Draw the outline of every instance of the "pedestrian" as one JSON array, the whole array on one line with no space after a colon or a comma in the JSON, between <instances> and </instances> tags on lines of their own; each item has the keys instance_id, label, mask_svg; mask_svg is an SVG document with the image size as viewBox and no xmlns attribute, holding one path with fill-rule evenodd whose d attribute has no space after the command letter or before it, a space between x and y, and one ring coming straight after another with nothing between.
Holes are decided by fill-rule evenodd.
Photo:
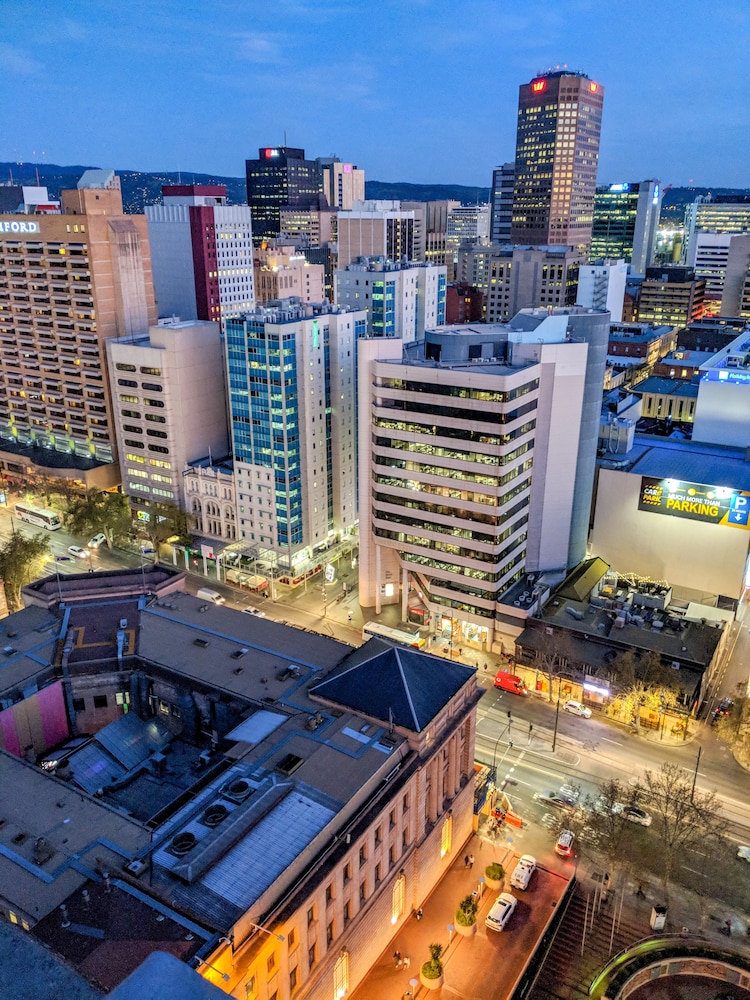
<instances>
[{"instance_id":1,"label":"pedestrian","mask_svg":"<svg viewBox=\"0 0 750 1000\"><path fill-rule=\"evenodd\" d=\"M483 669L486 673L488 670L488 665L485 661Z\"/></svg>"},{"instance_id":2,"label":"pedestrian","mask_svg":"<svg viewBox=\"0 0 750 1000\"><path fill-rule=\"evenodd\" d=\"M408 956L404 956L403 959L403 968L408 969L410 966L410 957Z\"/></svg>"},{"instance_id":3,"label":"pedestrian","mask_svg":"<svg viewBox=\"0 0 750 1000\"><path fill-rule=\"evenodd\" d=\"M727 919L725 922L726 932L727 936L731 938L732 932L731 919Z\"/></svg>"},{"instance_id":4,"label":"pedestrian","mask_svg":"<svg viewBox=\"0 0 750 1000\"><path fill-rule=\"evenodd\" d=\"M637 888L636 897L645 899L645 894L643 890L642 883L639 883Z\"/></svg>"},{"instance_id":5,"label":"pedestrian","mask_svg":"<svg viewBox=\"0 0 750 1000\"><path fill-rule=\"evenodd\" d=\"M474 855L470 853L469 858L469 868L473 868L474 860Z\"/></svg>"},{"instance_id":6,"label":"pedestrian","mask_svg":"<svg viewBox=\"0 0 750 1000\"><path fill-rule=\"evenodd\" d=\"M468 853L464 858L465 868L469 868L470 859Z\"/></svg>"},{"instance_id":7,"label":"pedestrian","mask_svg":"<svg viewBox=\"0 0 750 1000\"><path fill-rule=\"evenodd\" d=\"M397 969L401 968L402 962L402 956L399 950L394 951L394 958L395 964Z\"/></svg>"},{"instance_id":8,"label":"pedestrian","mask_svg":"<svg viewBox=\"0 0 750 1000\"><path fill-rule=\"evenodd\" d=\"M423 912L422 908L419 908L416 912L415 916L418 921L420 921L423 917Z\"/></svg>"}]
</instances>

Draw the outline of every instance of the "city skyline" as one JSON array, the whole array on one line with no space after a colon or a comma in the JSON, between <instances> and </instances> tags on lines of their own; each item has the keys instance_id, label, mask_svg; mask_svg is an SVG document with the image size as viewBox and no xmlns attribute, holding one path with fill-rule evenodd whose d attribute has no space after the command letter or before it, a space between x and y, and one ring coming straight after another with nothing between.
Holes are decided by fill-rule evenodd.
<instances>
[{"instance_id":1,"label":"city skyline","mask_svg":"<svg viewBox=\"0 0 750 1000\"><path fill-rule=\"evenodd\" d=\"M556 65L582 71L607 89L598 177L600 184L658 176L663 184L744 187L749 183L742 165L750 153L741 104L735 97L750 25L750 10L738 0L730 0L715 13L709 42L700 27L705 8L697 0L659 5L658 14L643 0L635 0L619 28L608 11L590 1L512 3L499 18L491 0L467 0L457 12L441 0L423 0L409 5L387 0L374 11L347 0L287 0L268 9L254 4L245 16L228 0L215 3L165 1L155 16L152 6L138 1L125 9L108 1L92 7L81 0L69 0L62 17L55 3L8 8L0 59L8 96L1 113L0 160L92 164L149 171L178 169L241 177L245 160L264 144L302 146L310 156L336 155L365 169L369 180L490 185L493 167L514 157L518 85ZM467 153L455 156L460 141Z\"/></svg>"}]
</instances>

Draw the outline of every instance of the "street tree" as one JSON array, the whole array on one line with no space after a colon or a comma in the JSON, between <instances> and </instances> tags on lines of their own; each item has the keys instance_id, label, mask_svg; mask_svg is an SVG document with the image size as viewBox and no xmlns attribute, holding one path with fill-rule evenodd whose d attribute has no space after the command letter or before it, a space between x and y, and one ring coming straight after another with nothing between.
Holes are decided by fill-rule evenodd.
<instances>
[{"instance_id":1,"label":"street tree","mask_svg":"<svg viewBox=\"0 0 750 1000\"><path fill-rule=\"evenodd\" d=\"M576 661L574 643L566 631L555 630L552 635L542 632L538 633L539 644L536 650L535 667L546 675L548 682L548 701L553 702L553 683L555 679L559 680L571 663Z\"/></svg>"},{"instance_id":2,"label":"street tree","mask_svg":"<svg viewBox=\"0 0 750 1000\"><path fill-rule=\"evenodd\" d=\"M623 806L636 805L643 796L643 785L629 785L615 778L611 778L600 783L597 796L587 798L586 805L588 810L587 825L594 834L598 848L604 855L607 862L610 885L612 885L617 871L632 860L639 847L638 841L634 841L632 825L627 818Z\"/></svg>"},{"instance_id":3,"label":"street tree","mask_svg":"<svg viewBox=\"0 0 750 1000\"><path fill-rule=\"evenodd\" d=\"M685 776L684 770L674 763L664 763L658 771L646 770L644 781L644 797L654 817L654 828L660 840L663 854L662 880L665 890L669 886L675 862L681 853L687 849L701 847L704 852L711 841L720 842L725 821L720 812L720 804L714 792L706 793L695 790L693 779Z\"/></svg>"},{"instance_id":4,"label":"street tree","mask_svg":"<svg viewBox=\"0 0 750 1000\"><path fill-rule=\"evenodd\" d=\"M18 611L23 605L20 589L28 583L42 574L44 565L50 554L48 537L41 533L29 537L18 533L14 533L0 548L0 576L4 582L7 603L10 611Z\"/></svg>"},{"instance_id":5,"label":"street tree","mask_svg":"<svg viewBox=\"0 0 750 1000\"><path fill-rule=\"evenodd\" d=\"M182 544L190 544L191 536L186 513L176 505L167 503L152 503L149 508L150 520L142 525L142 529L151 543L155 551L155 559L158 559L158 550L160 545L170 539L175 538Z\"/></svg>"},{"instance_id":6,"label":"street tree","mask_svg":"<svg viewBox=\"0 0 750 1000\"><path fill-rule=\"evenodd\" d=\"M117 541L126 538L132 527L132 519L127 497L120 493L90 489L82 496L71 499L65 519L66 526L71 533L78 536L87 536L100 532L104 533L110 547Z\"/></svg>"},{"instance_id":7,"label":"street tree","mask_svg":"<svg viewBox=\"0 0 750 1000\"><path fill-rule=\"evenodd\" d=\"M740 683L737 688L729 714L720 716L716 721L715 730L719 738L728 744L738 761L746 766L750 760L750 699L747 695L747 683Z\"/></svg>"},{"instance_id":8,"label":"street tree","mask_svg":"<svg viewBox=\"0 0 750 1000\"><path fill-rule=\"evenodd\" d=\"M676 705L683 693L678 672L663 664L659 652L652 650L639 655L635 650L628 649L616 657L611 666L612 677L619 688L626 708L638 731L641 727L641 714L643 709L660 712Z\"/></svg>"}]
</instances>

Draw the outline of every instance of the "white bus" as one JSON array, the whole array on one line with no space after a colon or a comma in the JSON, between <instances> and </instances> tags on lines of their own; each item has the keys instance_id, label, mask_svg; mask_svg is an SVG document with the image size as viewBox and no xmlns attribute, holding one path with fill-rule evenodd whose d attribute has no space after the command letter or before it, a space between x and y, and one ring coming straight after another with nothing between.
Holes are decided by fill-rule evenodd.
<instances>
[{"instance_id":1,"label":"white bus","mask_svg":"<svg viewBox=\"0 0 750 1000\"><path fill-rule=\"evenodd\" d=\"M62 528L62 523L58 514L54 511L42 508L37 508L24 503L17 503L15 506L16 517L21 520L51 530L56 530Z\"/></svg>"},{"instance_id":2,"label":"white bus","mask_svg":"<svg viewBox=\"0 0 750 1000\"><path fill-rule=\"evenodd\" d=\"M385 639L395 644L405 646L421 649L425 646L425 640L418 630L413 631L406 631L392 628L382 624L374 622L365 623L363 630L363 639L365 640L373 636Z\"/></svg>"}]
</instances>

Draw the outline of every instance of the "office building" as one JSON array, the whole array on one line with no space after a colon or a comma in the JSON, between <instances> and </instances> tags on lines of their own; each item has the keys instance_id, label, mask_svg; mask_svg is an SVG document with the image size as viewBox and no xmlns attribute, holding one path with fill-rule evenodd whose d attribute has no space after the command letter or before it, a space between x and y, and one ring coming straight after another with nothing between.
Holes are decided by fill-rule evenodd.
<instances>
[{"instance_id":1,"label":"office building","mask_svg":"<svg viewBox=\"0 0 750 1000\"><path fill-rule=\"evenodd\" d=\"M490 205L481 205L471 206L461 205L451 208L448 212L446 226L446 247L447 263L453 265L454 269L457 262L459 246L486 241L489 235L490 217Z\"/></svg>"},{"instance_id":2,"label":"office building","mask_svg":"<svg viewBox=\"0 0 750 1000\"><path fill-rule=\"evenodd\" d=\"M303 304L296 300L285 300L226 323L226 346L229 377L230 414L240 538L271 553L276 564L291 572L311 559L312 550L350 532L356 521L355 443L355 376L356 342L366 329L365 310L349 312L332 306Z\"/></svg>"},{"instance_id":3,"label":"office building","mask_svg":"<svg viewBox=\"0 0 750 1000\"><path fill-rule=\"evenodd\" d=\"M491 194L491 212L489 237L492 243L510 243L512 222L515 175L515 162L509 162L496 167L493 171Z\"/></svg>"},{"instance_id":4,"label":"office building","mask_svg":"<svg viewBox=\"0 0 750 1000\"><path fill-rule=\"evenodd\" d=\"M750 364L750 325L730 343L701 365L698 396L695 413L693 441L739 448L747 448L750 441L750 380L747 375Z\"/></svg>"},{"instance_id":5,"label":"office building","mask_svg":"<svg viewBox=\"0 0 750 1000\"><path fill-rule=\"evenodd\" d=\"M631 272L642 273L653 263L654 249L661 209L662 197L661 185L656 179L633 183L620 183L596 187L594 202L590 260L594 262L604 259L622 259L631 265Z\"/></svg>"},{"instance_id":6,"label":"office building","mask_svg":"<svg viewBox=\"0 0 750 1000\"><path fill-rule=\"evenodd\" d=\"M653 326L647 323L628 323L612 322L610 326L607 349L608 359L611 363L628 364L635 363L651 369L658 361L676 348L677 340L677 330L671 326Z\"/></svg>"},{"instance_id":7,"label":"office building","mask_svg":"<svg viewBox=\"0 0 750 1000\"><path fill-rule=\"evenodd\" d=\"M682 251L682 260L689 264L692 257L691 245L697 232L708 232L728 234L750 234L750 195L708 195L698 196L695 201L686 206L684 218L685 238Z\"/></svg>"},{"instance_id":8,"label":"office building","mask_svg":"<svg viewBox=\"0 0 750 1000\"><path fill-rule=\"evenodd\" d=\"M160 317L174 316L184 320L220 321L229 316L240 314L254 306L252 226L250 209L246 206L228 206L225 185L170 185L162 187L163 204L146 206L158 311Z\"/></svg>"},{"instance_id":9,"label":"office building","mask_svg":"<svg viewBox=\"0 0 750 1000\"><path fill-rule=\"evenodd\" d=\"M228 442L223 349L218 322L189 321L151 327L145 335L107 341L111 389L123 488L140 517L147 520L149 504L154 501L182 506L184 466L212 451L217 457L228 454Z\"/></svg>"},{"instance_id":10,"label":"office building","mask_svg":"<svg viewBox=\"0 0 750 1000\"><path fill-rule=\"evenodd\" d=\"M221 456L211 453L205 457L188 462L183 471L183 489L182 506L188 514L191 530L197 534L226 545L237 538L236 494L233 461L230 455Z\"/></svg>"},{"instance_id":11,"label":"office building","mask_svg":"<svg viewBox=\"0 0 750 1000\"><path fill-rule=\"evenodd\" d=\"M267 147L259 149L258 158L246 160L247 199L252 213L253 238L257 246L280 232L280 209L287 206L312 207L318 203L320 191L320 170L317 160L306 160L304 149L288 147Z\"/></svg>"},{"instance_id":12,"label":"office building","mask_svg":"<svg viewBox=\"0 0 750 1000\"><path fill-rule=\"evenodd\" d=\"M110 338L143 334L157 321L146 216L123 214L121 194L113 170L86 171L75 190L61 192L62 214L0 215L0 387L0 463L12 479L32 475L77 481L89 487L112 488L119 480L112 409L107 373L105 342Z\"/></svg>"},{"instance_id":13,"label":"office building","mask_svg":"<svg viewBox=\"0 0 750 1000\"><path fill-rule=\"evenodd\" d=\"M610 312L612 322L618 322L622 320L623 306L629 266L622 260L604 260L594 264L580 264L578 271L578 283L576 304L586 308L605 309Z\"/></svg>"},{"instance_id":14,"label":"office building","mask_svg":"<svg viewBox=\"0 0 750 1000\"><path fill-rule=\"evenodd\" d=\"M446 287L446 309L445 324L452 325L473 322L479 322L483 319L485 312L485 294L480 290L462 282L453 282Z\"/></svg>"},{"instance_id":15,"label":"office building","mask_svg":"<svg viewBox=\"0 0 750 1000\"><path fill-rule=\"evenodd\" d=\"M336 304L351 310L365 310L367 318L366 336L396 338L408 342L422 337L426 329L445 323L446 268L433 265L403 262L397 263L378 258L362 258L335 272Z\"/></svg>"},{"instance_id":16,"label":"office building","mask_svg":"<svg viewBox=\"0 0 750 1000\"><path fill-rule=\"evenodd\" d=\"M470 285L486 293L489 284L491 263L501 255L509 250L508 244L483 243L474 245L468 244L459 248L456 272L456 281Z\"/></svg>"},{"instance_id":17,"label":"office building","mask_svg":"<svg viewBox=\"0 0 750 1000\"><path fill-rule=\"evenodd\" d=\"M259 247L255 253L255 286L258 305L265 305L270 301L293 297L299 298L303 302L322 302L326 296L325 289L325 269L323 265L310 263L303 253L295 252L294 246L281 246L278 239L273 241L274 246L269 248Z\"/></svg>"},{"instance_id":18,"label":"office building","mask_svg":"<svg viewBox=\"0 0 750 1000\"><path fill-rule=\"evenodd\" d=\"M318 204L311 207L294 206L282 207L279 212L280 224L279 239L293 241L298 250L308 247L321 247L337 240L337 210Z\"/></svg>"},{"instance_id":19,"label":"office building","mask_svg":"<svg viewBox=\"0 0 750 1000\"><path fill-rule=\"evenodd\" d=\"M412 211L414 217L413 238L413 260L419 262L425 262L427 258L426 253L427 249L428 229L429 203L424 202L405 201L401 200L400 205L402 210ZM443 261L432 260L431 263L443 263ZM432 247L433 251L435 247L433 243Z\"/></svg>"},{"instance_id":20,"label":"office building","mask_svg":"<svg viewBox=\"0 0 750 1000\"><path fill-rule=\"evenodd\" d=\"M640 321L659 325L686 326L700 319L704 314L705 279L697 278L693 269L674 265L676 266L647 268L641 288L638 306L638 317Z\"/></svg>"},{"instance_id":21,"label":"office building","mask_svg":"<svg viewBox=\"0 0 750 1000\"><path fill-rule=\"evenodd\" d=\"M359 257L383 257L392 261L415 260L415 215L413 211L402 209L399 201L365 201L356 203L352 211L338 213L338 266L340 270Z\"/></svg>"},{"instance_id":22,"label":"office building","mask_svg":"<svg viewBox=\"0 0 750 1000\"><path fill-rule=\"evenodd\" d=\"M577 297L579 270L582 260L577 250L567 247L525 247L505 246L490 255L486 289L486 320L491 323L506 323L521 309L541 307L554 308L574 305Z\"/></svg>"},{"instance_id":23,"label":"office building","mask_svg":"<svg viewBox=\"0 0 750 1000\"><path fill-rule=\"evenodd\" d=\"M355 201L361 201L365 199L365 171L350 163L345 163L334 157L318 157L317 161L320 173L321 190L331 208L342 210L351 210Z\"/></svg>"},{"instance_id":24,"label":"office building","mask_svg":"<svg viewBox=\"0 0 750 1000\"><path fill-rule=\"evenodd\" d=\"M54 977L54 955L109 994L152 953L165 949L204 979L218 983L231 996L318 1000L351 995L424 905L446 874L455 868L473 829L476 710L480 695L475 669L374 640L357 650L338 641L216 606L185 592L185 574L164 565L117 573L83 574L40 580L25 591L26 608L12 617L13 647L4 657L0 767L1 912L46 947L39 980ZM82 731L93 735L53 774L31 762L66 739ZM203 989L177 987L171 978L168 992L144 991L127 995L207 997ZM59 636L62 625L74 635L61 661Z\"/></svg>"},{"instance_id":25,"label":"office building","mask_svg":"<svg viewBox=\"0 0 750 1000\"><path fill-rule=\"evenodd\" d=\"M736 235L731 238L727 257L720 313L724 316L734 316L750 321L750 235Z\"/></svg>"},{"instance_id":26,"label":"office building","mask_svg":"<svg viewBox=\"0 0 750 1000\"><path fill-rule=\"evenodd\" d=\"M583 73L558 70L545 73L519 88L519 97L514 196L511 239L514 244L575 246L585 254L591 241L591 236L604 92L602 85L591 80Z\"/></svg>"},{"instance_id":27,"label":"office building","mask_svg":"<svg viewBox=\"0 0 750 1000\"><path fill-rule=\"evenodd\" d=\"M502 636L517 635L533 603L527 574L563 570L584 558L597 445L609 315L573 307L568 310L529 310L516 315L510 325L445 327L427 332L424 340L403 347L395 341L365 340L359 344L360 601L365 607L400 602L404 620L416 594L436 632L448 628L463 642L478 649L502 648Z\"/></svg>"}]
</instances>

